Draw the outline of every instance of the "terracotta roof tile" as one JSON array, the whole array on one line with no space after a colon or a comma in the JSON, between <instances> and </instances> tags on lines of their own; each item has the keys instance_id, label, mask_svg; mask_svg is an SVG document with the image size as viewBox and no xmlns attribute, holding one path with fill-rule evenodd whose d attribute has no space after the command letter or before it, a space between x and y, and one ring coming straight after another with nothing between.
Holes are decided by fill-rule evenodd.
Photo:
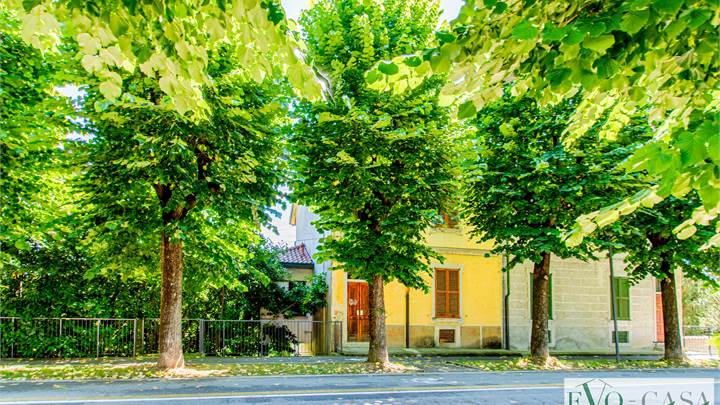
<instances>
[{"instance_id":1,"label":"terracotta roof tile","mask_svg":"<svg viewBox=\"0 0 720 405\"><path fill-rule=\"evenodd\" d=\"M301 264L313 264L312 258L307 251L304 244L300 244L289 248L283 252L280 256L280 262L286 264L284 263Z\"/></svg>"}]
</instances>

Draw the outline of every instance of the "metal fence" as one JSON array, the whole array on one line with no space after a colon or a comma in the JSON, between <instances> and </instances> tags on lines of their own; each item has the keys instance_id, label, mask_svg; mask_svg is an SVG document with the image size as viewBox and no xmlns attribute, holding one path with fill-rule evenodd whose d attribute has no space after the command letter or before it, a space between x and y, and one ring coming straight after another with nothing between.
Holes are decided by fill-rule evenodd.
<instances>
[{"instance_id":1,"label":"metal fence","mask_svg":"<svg viewBox=\"0 0 720 405\"><path fill-rule=\"evenodd\" d=\"M691 326L683 326L683 344L684 352L691 354L705 354L719 356L718 348L711 342L713 336L720 334L720 327L711 327Z\"/></svg>"},{"instance_id":2,"label":"metal fence","mask_svg":"<svg viewBox=\"0 0 720 405\"><path fill-rule=\"evenodd\" d=\"M107 356L126 357L158 352L159 319L95 318L32 318L0 317L0 358L102 357ZM186 319L182 322L183 352L217 356L284 356L325 354L342 351L342 325L340 321L280 320L224 320Z\"/></svg>"}]
</instances>

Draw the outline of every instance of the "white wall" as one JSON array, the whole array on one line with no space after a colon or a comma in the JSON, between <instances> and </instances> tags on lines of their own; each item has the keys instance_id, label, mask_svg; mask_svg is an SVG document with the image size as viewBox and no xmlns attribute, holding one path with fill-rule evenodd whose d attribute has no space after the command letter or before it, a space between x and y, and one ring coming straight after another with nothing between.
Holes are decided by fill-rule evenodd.
<instances>
[{"instance_id":1,"label":"white wall","mask_svg":"<svg viewBox=\"0 0 720 405\"><path fill-rule=\"evenodd\" d=\"M333 287L330 271L331 264L329 261L319 262L313 256L317 253L320 240L325 234L318 232L312 224L312 222L319 218L316 214L312 213L308 207L300 205L297 208L295 231L296 240L295 245L304 243L307 251L313 257L314 267L314 274L321 274L325 275L325 279L329 287L328 297L325 317L329 320L333 310L332 305L334 300L330 299L333 293L332 289Z\"/></svg>"},{"instance_id":2,"label":"white wall","mask_svg":"<svg viewBox=\"0 0 720 405\"><path fill-rule=\"evenodd\" d=\"M551 350L564 351L613 351L610 284L609 279L609 262L607 258L601 258L597 261L587 263L574 259L562 259L552 257L550 270L553 278L553 319L549 326L553 337L550 346ZM618 331L626 330L630 332L630 344L621 344L621 351L631 349L637 351L652 350L655 346L655 278L646 278L630 288L630 321L618 321ZM533 267L532 263L526 262L508 271L506 277L510 277L509 316L510 349L525 350L529 348L531 320L530 313L529 282ZM615 275L620 277L625 276L623 259L617 256L614 261Z\"/></svg>"}]
</instances>

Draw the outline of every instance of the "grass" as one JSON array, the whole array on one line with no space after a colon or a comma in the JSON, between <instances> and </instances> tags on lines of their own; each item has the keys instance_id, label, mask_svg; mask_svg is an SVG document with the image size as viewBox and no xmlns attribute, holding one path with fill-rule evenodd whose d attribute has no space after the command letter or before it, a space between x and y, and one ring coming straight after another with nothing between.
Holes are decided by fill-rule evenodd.
<instances>
[{"instance_id":1,"label":"grass","mask_svg":"<svg viewBox=\"0 0 720 405\"><path fill-rule=\"evenodd\" d=\"M184 369L169 371L160 370L152 363L114 363L110 362L90 364L68 363L52 364L15 364L0 366L0 379L13 380L68 380L97 379L132 379L155 378L191 378L233 376L305 375L342 374L361 374L418 371L416 368L399 365L393 365L389 367L382 367L378 365L365 363L262 363L228 364L188 363Z\"/></svg>"},{"instance_id":2,"label":"grass","mask_svg":"<svg viewBox=\"0 0 720 405\"><path fill-rule=\"evenodd\" d=\"M720 369L720 360L688 360L681 362L668 362L661 360L628 360L617 363L613 360L605 359L580 360L553 358L545 365L539 365L532 362L525 358L518 359L498 360L466 360L450 361L447 363L485 371L512 371L533 370L560 371L585 370L642 369L681 368L693 367L698 368L716 368Z\"/></svg>"},{"instance_id":3,"label":"grass","mask_svg":"<svg viewBox=\"0 0 720 405\"><path fill-rule=\"evenodd\" d=\"M720 360L696 360L677 363L670 363L659 360L628 360L617 363L610 359L575 359L553 358L545 365L538 365L531 362L526 358L511 358L499 360L451 360L426 362L422 361L404 361L400 364L382 366L363 362L334 362L310 361L281 363L277 362L233 362L232 357L222 361L204 359L203 357L187 356L185 369L170 371L159 370L155 365L156 356L145 356L134 359L112 358L101 359L31 360L5 360L0 366L0 380L52 380L119 379L174 378L191 378L237 376L317 375L338 374L362 374L418 372L428 366L435 367L443 364L485 371L541 370L548 371L636 369L649 369L695 367L720 369Z\"/></svg>"}]
</instances>

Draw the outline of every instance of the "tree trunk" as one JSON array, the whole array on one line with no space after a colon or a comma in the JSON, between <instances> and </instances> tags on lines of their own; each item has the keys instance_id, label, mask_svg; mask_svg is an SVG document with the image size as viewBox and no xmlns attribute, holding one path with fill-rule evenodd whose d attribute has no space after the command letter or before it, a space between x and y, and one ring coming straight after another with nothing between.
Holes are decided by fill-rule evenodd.
<instances>
[{"instance_id":1,"label":"tree trunk","mask_svg":"<svg viewBox=\"0 0 720 405\"><path fill-rule=\"evenodd\" d=\"M543 251L542 260L538 263L534 263L533 277L532 304L532 323L530 353L531 360L536 363L545 364L549 357L548 341L549 293L550 253Z\"/></svg>"},{"instance_id":2,"label":"tree trunk","mask_svg":"<svg viewBox=\"0 0 720 405\"><path fill-rule=\"evenodd\" d=\"M664 330L664 360L672 362L683 361L683 356L678 319L678 310L674 276L673 270L670 270L666 261L663 261L662 266L666 277L660 281L661 285L661 295Z\"/></svg>"},{"instance_id":3,"label":"tree trunk","mask_svg":"<svg viewBox=\"0 0 720 405\"><path fill-rule=\"evenodd\" d=\"M381 363L383 366L389 363L386 333L385 320L384 287L384 282L382 276L376 275L369 283L369 340L368 363Z\"/></svg>"},{"instance_id":4,"label":"tree trunk","mask_svg":"<svg viewBox=\"0 0 720 405\"><path fill-rule=\"evenodd\" d=\"M162 369L182 368L184 364L181 329L182 309L181 305L183 264L182 241L171 241L164 231L162 235L161 264L162 279L161 285L160 325L159 332L159 351L158 366Z\"/></svg>"}]
</instances>

